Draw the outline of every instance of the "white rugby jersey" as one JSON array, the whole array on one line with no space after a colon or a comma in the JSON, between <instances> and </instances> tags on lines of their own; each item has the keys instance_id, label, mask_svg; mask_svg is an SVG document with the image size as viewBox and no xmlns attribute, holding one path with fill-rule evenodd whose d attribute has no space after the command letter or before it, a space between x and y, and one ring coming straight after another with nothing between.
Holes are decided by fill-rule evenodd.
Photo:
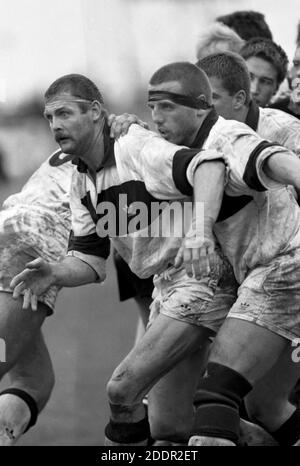
<instances>
[{"instance_id":1,"label":"white rugby jersey","mask_svg":"<svg viewBox=\"0 0 300 466\"><path fill-rule=\"evenodd\" d=\"M300 156L300 120L280 110L271 108L263 108L259 107L253 102L251 102L245 123L258 133L262 137L270 141L279 143L281 145L286 147L291 150L299 156Z\"/></svg>"},{"instance_id":2,"label":"white rugby jersey","mask_svg":"<svg viewBox=\"0 0 300 466\"><path fill-rule=\"evenodd\" d=\"M290 189L268 178L262 170L263 162L272 154L278 152L284 152L292 154L288 149L262 140L250 128L246 131L246 125L232 120L224 120L221 116L212 129L204 146L207 149L217 149L226 161L228 168L228 176L222 206L217 223L215 225L215 233L225 254L233 266L237 280L240 284L252 269L259 265L265 265L277 256L300 246L300 209Z\"/></svg>"},{"instance_id":3,"label":"white rugby jersey","mask_svg":"<svg viewBox=\"0 0 300 466\"><path fill-rule=\"evenodd\" d=\"M161 138L160 136L137 125L132 125L127 134L116 141L111 149L110 160L114 157L116 162L106 165L97 172L96 185L80 163L78 170L74 172L70 200L72 215L72 234L69 246L69 253L76 256L90 264L101 278L104 271L105 260L109 255L110 238L115 247L134 273L143 278L163 271L173 262L183 237L181 209L174 216L166 217L167 221L163 223L162 218L169 204L164 201L179 201L179 206L185 206L187 202L191 203L193 173L197 166L202 161L203 153L197 149L189 149L174 145ZM135 231L130 230L130 222L135 214L134 209L136 202L142 202L148 210L146 226ZM100 230L107 206L112 206L116 214L111 223L116 226L116 231L109 231L106 237ZM216 151L208 151L204 158L210 160L220 158ZM151 208L155 205L165 202L162 214ZM121 197L125 195L125 202L120 203ZM188 217L188 226L192 217Z\"/></svg>"},{"instance_id":4,"label":"white rugby jersey","mask_svg":"<svg viewBox=\"0 0 300 466\"><path fill-rule=\"evenodd\" d=\"M75 171L73 176L71 200L73 236L69 244L70 253L76 255L90 264L101 277L105 262L109 254L109 236L99 238L98 225L104 215L102 210L106 202L114 203L117 212L116 221L118 223L120 209L118 205L120 194L128 194L128 205L124 206L129 217L131 204L140 199L148 205L157 200L183 200L192 194L193 173L201 161L222 159L228 164L228 181L216 231L221 245L233 264L238 278L242 281L248 268L267 261L286 246L284 239L289 231L289 239L293 237L298 225L290 223L293 233L286 226L282 213L289 211L285 205L288 194L286 189L266 177L261 169L263 161L274 152L287 152L287 149L266 142L246 125L235 121L226 121L220 117L212 121L210 127L205 121L198 133L207 133L203 148L208 150L184 149L169 143L159 136L136 125L132 125L127 135L119 139L115 144L115 165L106 166L97 173L96 186L86 173ZM173 261L182 238L167 237L143 237L142 231L127 235L118 231L114 235L110 235L116 248L135 273L142 278L162 271ZM265 211L262 220L267 223L267 236L264 229L259 229L259 237L255 234L261 202L268 204L268 188L276 188L285 202L276 198L275 206L285 224L285 236L278 229L274 230L273 212ZM272 246L270 253L267 245L260 246L260 242L265 240L270 233L279 238L283 245ZM249 208L253 210L254 215L249 218ZM243 233L244 215L247 222ZM293 211L296 216L299 210L296 204L297 210ZM258 247L259 253L253 253Z\"/></svg>"},{"instance_id":5,"label":"white rugby jersey","mask_svg":"<svg viewBox=\"0 0 300 466\"><path fill-rule=\"evenodd\" d=\"M59 149L53 154L36 170L23 187L21 191L8 197L3 203L3 207L0 213L0 231L11 235L15 238L24 236L24 240L30 236L34 238L40 238L39 244L45 243L43 248L51 250L50 243L56 241L56 252L61 251L61 258L65 255L67 251L68 240L71 228L71 217L69 199L70 187L74 166L71 162L61 163L60 156L64 156Z\"/></svg>"}]
</instances>

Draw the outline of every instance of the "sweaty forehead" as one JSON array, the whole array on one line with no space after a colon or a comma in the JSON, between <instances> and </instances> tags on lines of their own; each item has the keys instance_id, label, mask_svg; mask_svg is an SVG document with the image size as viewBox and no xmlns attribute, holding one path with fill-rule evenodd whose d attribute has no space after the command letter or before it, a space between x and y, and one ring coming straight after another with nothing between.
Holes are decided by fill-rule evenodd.
<instances>
[{"instance_id":1,"label":"sweaty forehead","mask_svg":"<svg viewBox=\"0 0 300 466\"><path fill-rule=\"evenodd\" d=\"M151 91L164 91L171 92L179 94L182 94L182 87L180 82L176 81L169 81L167 82L166 82L158 84L149 84L148 90Z\"/></svg>"},{"instance_id":2,"label":"sweaty forehead","mask_svg":"<svg viewBox=\"0 0 300 466\"><path fill-rule=\"evenodd\" d=\"M46 100L46 105L50 104L57 101L73 101L77 98L70 93L70 92L65 91L63 92L59 92L56 94L55 94Z\"/></svg>"},{"instance_id":3,"label":"sweaty forehead","mask_svg":"<svg viewBox=\"0 0 300 466\"><path fill-rule=\"evenodd\" d=\"M57 110L63 107L72 107L77 106L77 104L81 102L84 103L89 102L88 100L79 98L67 92L62 92L64 93L60 93L56 94L49 99L46 100L45 105L45 112L52 112Z\"/></svg>"}]
</instances>

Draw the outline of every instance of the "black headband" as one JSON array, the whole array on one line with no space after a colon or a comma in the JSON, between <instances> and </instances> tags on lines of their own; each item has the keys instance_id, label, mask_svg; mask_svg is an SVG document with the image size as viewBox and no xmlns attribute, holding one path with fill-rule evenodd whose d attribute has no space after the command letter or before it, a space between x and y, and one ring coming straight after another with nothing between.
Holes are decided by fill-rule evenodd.
<instances>
[{"instance_id":1,"label":"black headband","mask_svg":"<svg viewBox=\"0 0 300 466\"><path fill-rule=\"evenodd\" d=\"M175 93L166 91L149 91L148 96L148 102L153 102L163 100L169 100L181 105L197 109L202 109L206 110L212 107L205 99L206 98L202 95L199 97L194 97Z\"/></svg>"}]
</instances>

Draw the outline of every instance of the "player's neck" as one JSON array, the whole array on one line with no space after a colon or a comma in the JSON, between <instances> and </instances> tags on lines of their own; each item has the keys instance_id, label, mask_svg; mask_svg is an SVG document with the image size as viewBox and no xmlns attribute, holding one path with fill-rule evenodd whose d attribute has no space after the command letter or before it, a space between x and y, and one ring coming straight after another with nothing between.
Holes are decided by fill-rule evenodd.
<instances>
[{"instance_id":1,"label":"player's neck","mask_svg":"<svg viewBox=\"0 0 300 466\"><path fill-rule=\"evenodd\" d=\"M102 165L104 159L105 153L104 146L103 129L102 125L96 128L95 133L84 153L83 159L87 166L90 173L94 175Z\"/></svg>"},{"instance_id":2,"label":"player's neck","mask_svg":"<svg viewBox=\"0 0 300 466\"><path fill-rule=\"evenodd\" d=\"M244 104L241 108L236 111L235 112L232 118L233 119L240 122L245 123L246 121L249 110L249 106L245 105Z\"/></svg>"}]
</instances>

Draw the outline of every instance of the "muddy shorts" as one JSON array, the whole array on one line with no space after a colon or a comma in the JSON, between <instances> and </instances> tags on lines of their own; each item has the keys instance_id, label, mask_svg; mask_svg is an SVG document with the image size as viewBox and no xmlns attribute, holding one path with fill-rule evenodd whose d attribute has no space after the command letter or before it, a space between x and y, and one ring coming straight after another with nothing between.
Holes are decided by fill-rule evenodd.
<instances>
[{"instance_id":1,"label":"muddy shorts","mask_svg":"<svg viewBox=\"0 0 300 466\"><path fill-rule=\"evenodd\" d=\"M236 299L237 285L232 268L229 263L225 260L223 265L223 269L220 274L213 273L210 275L199 280L187 276L184 266L177 270L172 267L162 274L154 276L154 282L153 301L149 321L149 325L159 313L161 313L175 319L194 325L206 327L215 335L224 321L228 312Z\"/></svg>"},{"instance_id":2,"label":"muddy shorts","mask_svg":"<svg viewBox=\"0 0 300 466\"><path fill-rule=\"evenodd\" d=\"M278 256L266 266L260 266L251 271L239 288L238 293L238 298L227 316L232 317L252 322L273 332L287 339L292 340L300 337L300 250L296 249L288 253Z\"/></svg>"}]
</instances>

